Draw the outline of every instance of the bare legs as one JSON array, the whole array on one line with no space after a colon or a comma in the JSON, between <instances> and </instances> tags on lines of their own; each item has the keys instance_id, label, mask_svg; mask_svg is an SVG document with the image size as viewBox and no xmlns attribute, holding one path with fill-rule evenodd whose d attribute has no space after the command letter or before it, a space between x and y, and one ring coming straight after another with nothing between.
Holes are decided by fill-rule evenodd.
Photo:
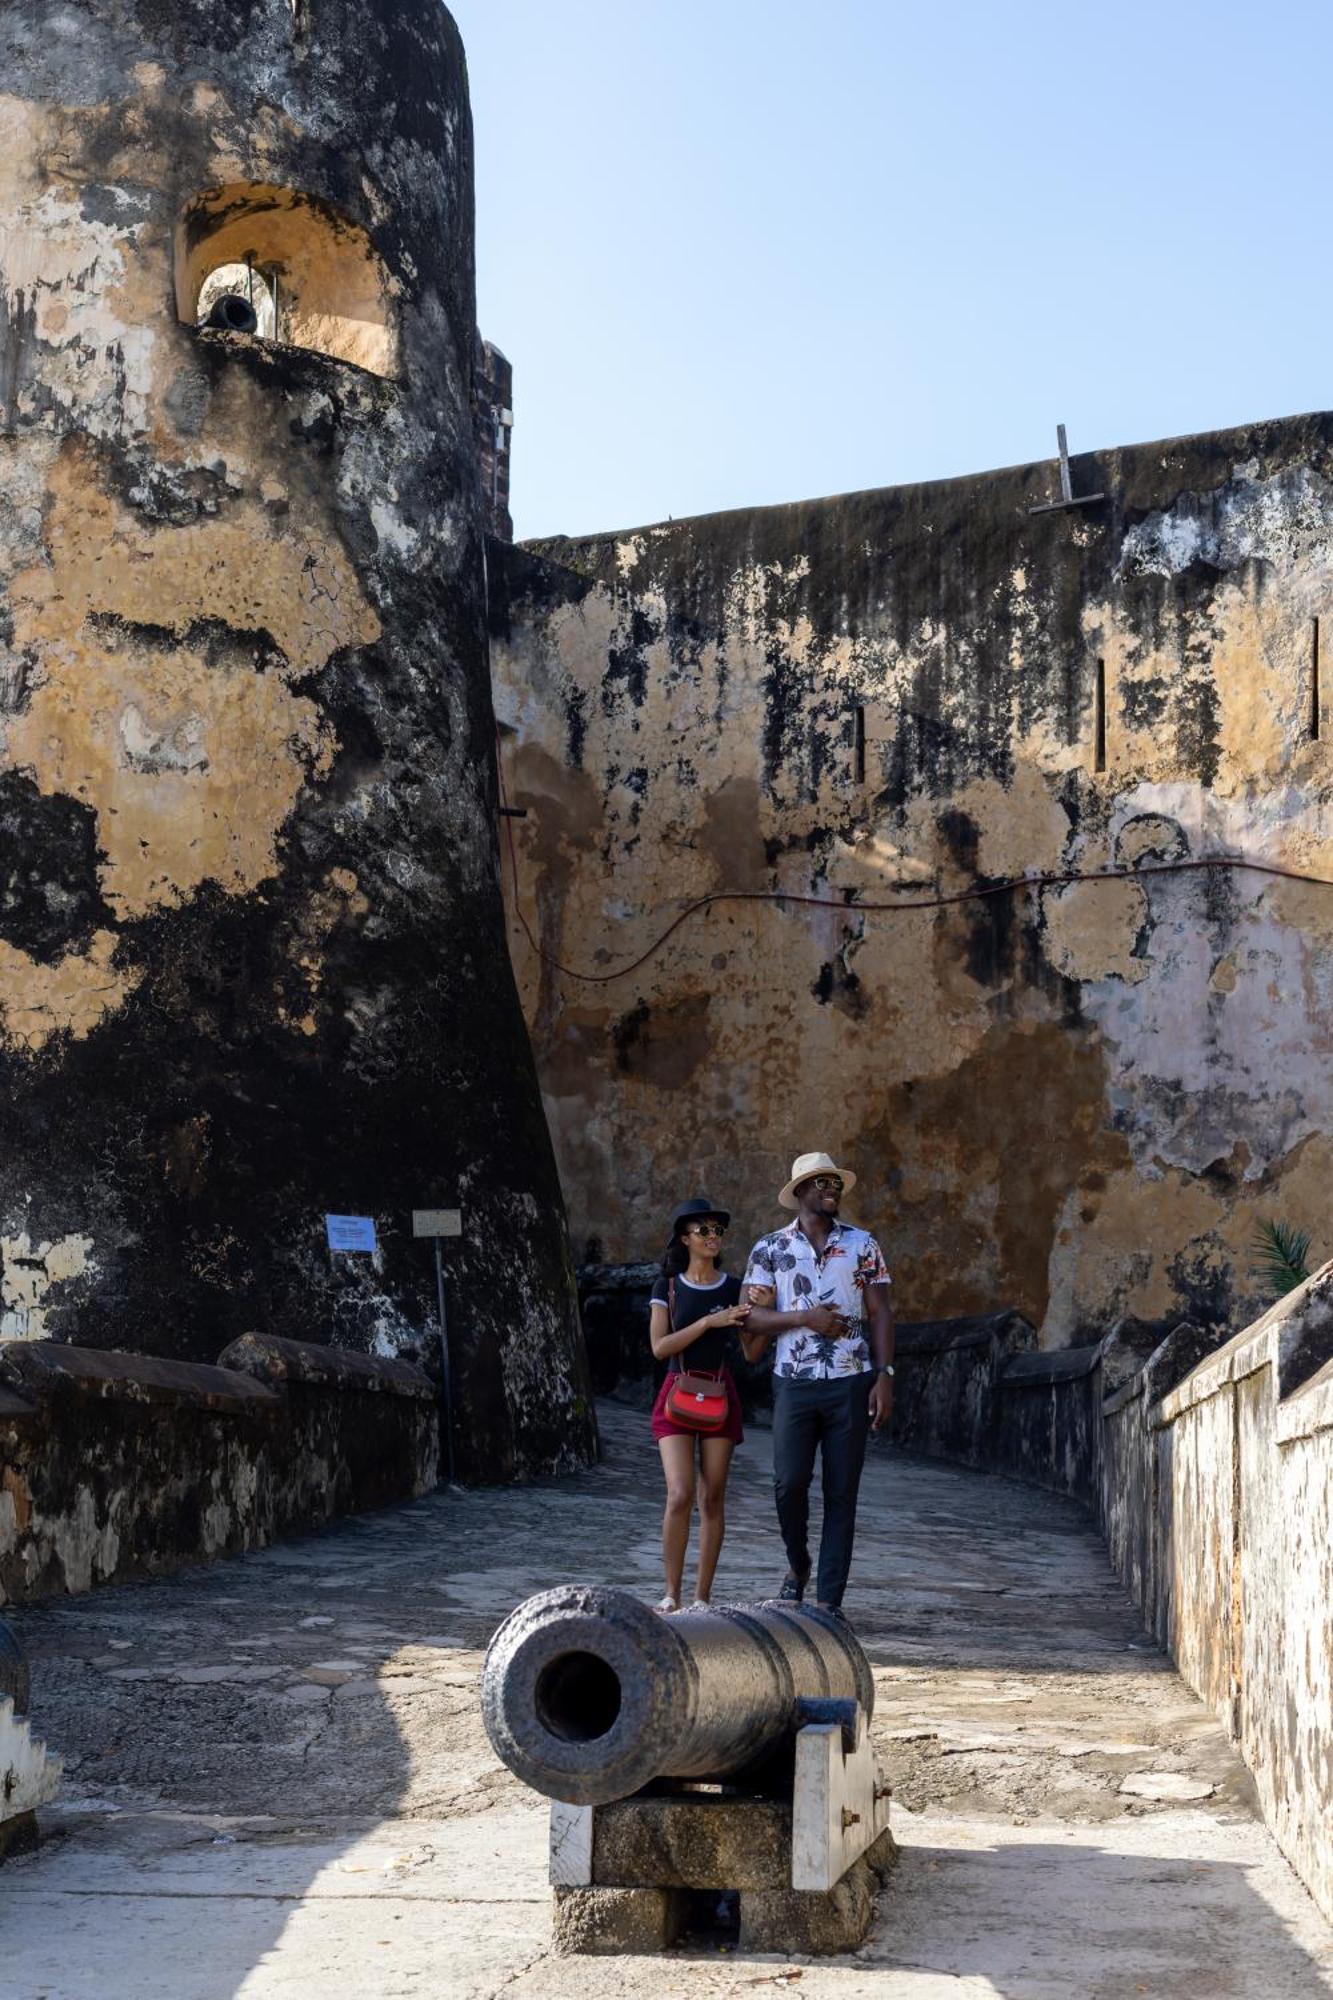
<instances>
[{"instance_id":1,"label":"bare legs","mask_svg":"<svg viewBox=\"0 0 1333 2000\"><path fill-rule=\"evenodd\" d=\"M694 1438L682 1435L672 1435L658 1440L667 1486L667 1495L663 1523L663 1555L666 1583L666 1596L678 1605L681 1601L683 1572L695 1491L695 1467Z\"/></svg>"},{"instance_id":2,"label":"bare legs","mask_svg":"<svg viewBox=\"0 0 1333 2000\"><path fill-rule=\"evenodd\" d=\"M683 1574L696 1491L695 1438L675 1434L658 1441L668 1490L663 1521L663 1553L667 1596L678 1604L682 1598ZM731 1439L713 1438L700 1439L698 1476L700 1521L697 1598L709 1600L725 1529L725 1491L733 1445Z\"/></svg>"},{"instance_id":3,"label":"bare legs","mask_svg":"<svg viewBox=\"0 0 1333 2000\"><path fill-rule=\"evenodd\" d=\"M700 1478L699 1507L700 1517L697 1598L705 1602L709 1601L725 1529L725 1495L730 1462L734 1446L730 1439L712 1437L700 1440Z\"/></svg>"}]
</instances>

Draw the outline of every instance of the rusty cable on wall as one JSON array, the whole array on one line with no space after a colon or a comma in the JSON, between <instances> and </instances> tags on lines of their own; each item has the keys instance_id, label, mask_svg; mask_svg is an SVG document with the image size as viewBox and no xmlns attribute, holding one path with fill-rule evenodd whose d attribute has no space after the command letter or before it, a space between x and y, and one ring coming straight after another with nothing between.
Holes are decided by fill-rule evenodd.
<instances>
[{"instance_id":1,"label":"rusty cable on wall","mask_svg":"<svg viewBox=\"0 0 1333 2000\"><path fill-rule=\"evenodd\" d=\"M499 732L497 726L497 765L502 813L506 824L514 897L514 915L534 955L567 978L590 984L608 984L632 974L653 958L690 917L714 905L724 903L785 903L840 911L848 914L909 912L934 909L1035 889L1056 888L1091 882L1137 881L1149 875L1231 870L1333 888L1333 878L1239 856L1218 855L1144 864L1140 867L1046 873L1006 878L998 882L930 896L893 900L856 900L784 890L752 891L720 890L692 899L640 955L622 967L603 973L586 972L565 965L545 948L534 935L521 906L517 856L504 779Z\"/></svg>"}]
</instances>

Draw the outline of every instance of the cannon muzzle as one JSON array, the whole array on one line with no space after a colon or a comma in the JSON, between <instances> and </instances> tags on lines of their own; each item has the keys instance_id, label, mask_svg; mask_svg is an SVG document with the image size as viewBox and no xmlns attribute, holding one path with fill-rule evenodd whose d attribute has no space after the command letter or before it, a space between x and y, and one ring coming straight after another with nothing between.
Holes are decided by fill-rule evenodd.
<instances>
[{"instance_id":1,"label":"cannon muzzle","mask_svg":"<svg viewBox=\"0 0 1333 2000\"><path fill-rule=\"evenodd\" d=\"M630 1796L656 1778L714 1779L742 1771L780 1748L800 1727L802 1700L856 1699L870 1718L874 1688L867 1658L850 1630L824 1612L775 1603L663 1617L626 1592L607 1588L563 1586L527 1599L501 1626L488 1649L482 1684L483 1720L496 1753L527 1785L552 1798L579 1805L607 1804Z\"/></svg>"}]
</instances>

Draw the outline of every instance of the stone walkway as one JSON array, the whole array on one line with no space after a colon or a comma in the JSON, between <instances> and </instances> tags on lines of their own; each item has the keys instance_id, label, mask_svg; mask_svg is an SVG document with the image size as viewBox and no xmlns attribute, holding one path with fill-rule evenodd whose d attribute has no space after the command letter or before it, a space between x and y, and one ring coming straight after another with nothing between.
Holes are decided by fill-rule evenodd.
<instances>
[{"instance_id":1,"label":"stone walkway","mask_svg":"<svg viewBox=\"0 0 1333 2000\"><path fill-rule=\"evenodd\" d=\"M742 1958L708 1946L670 1960L559 1960L549 1956L544 1807L494 1762L478 1721L475 1680L487 1636L516 1599L556 1581L598 1578L657 1597L658 1472L642 1415L604 1407L605 1465L559 1486L438 1496L256 1557L17 1615L32 1662L37 1726L67 1760L68 1780L42 1852L0 1870L0 1990L7 2000L390 2000L402 1996L569 2000L801 1994L812 2000L1219 2000L1333 1993L1333 1939L1252 1813L1248 1783L1217 1727L1144 1638L1083 1515L1070 1504L1013 1485L871 1449L850 1607L877 1670L876 1738L895 1787L894 1826L904 1851L867 1948L842 1962ZM738 1599L771 1591L780 1570L767 1490L767 1433L754 1431L738 1458L721 1584Z\"/></svg>"}]
</instances>

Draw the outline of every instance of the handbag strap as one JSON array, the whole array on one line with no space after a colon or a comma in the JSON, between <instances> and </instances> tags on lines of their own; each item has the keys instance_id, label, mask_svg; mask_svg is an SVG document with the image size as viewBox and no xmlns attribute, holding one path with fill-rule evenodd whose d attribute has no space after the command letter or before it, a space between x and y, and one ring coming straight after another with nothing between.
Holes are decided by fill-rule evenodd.
<instances>
[{"instance_id":1,"label":"handbag strap","mask_svg":"<svg viewBox=\"0 0 1333 2000\"><path fill-rule=\"evenodd\" d=\"M725 1373L725 1363L714 1371L692 1368L685 1366L682 1352L672 1356L669 1366L669 1372L679 1375L694 1374L721 1382ZM668 1280L668 1295L669 1325L672 1332L677 1331L675 1308L676 1300L675 1278L673 1274Z\"/></svg>"}]
</instances>

